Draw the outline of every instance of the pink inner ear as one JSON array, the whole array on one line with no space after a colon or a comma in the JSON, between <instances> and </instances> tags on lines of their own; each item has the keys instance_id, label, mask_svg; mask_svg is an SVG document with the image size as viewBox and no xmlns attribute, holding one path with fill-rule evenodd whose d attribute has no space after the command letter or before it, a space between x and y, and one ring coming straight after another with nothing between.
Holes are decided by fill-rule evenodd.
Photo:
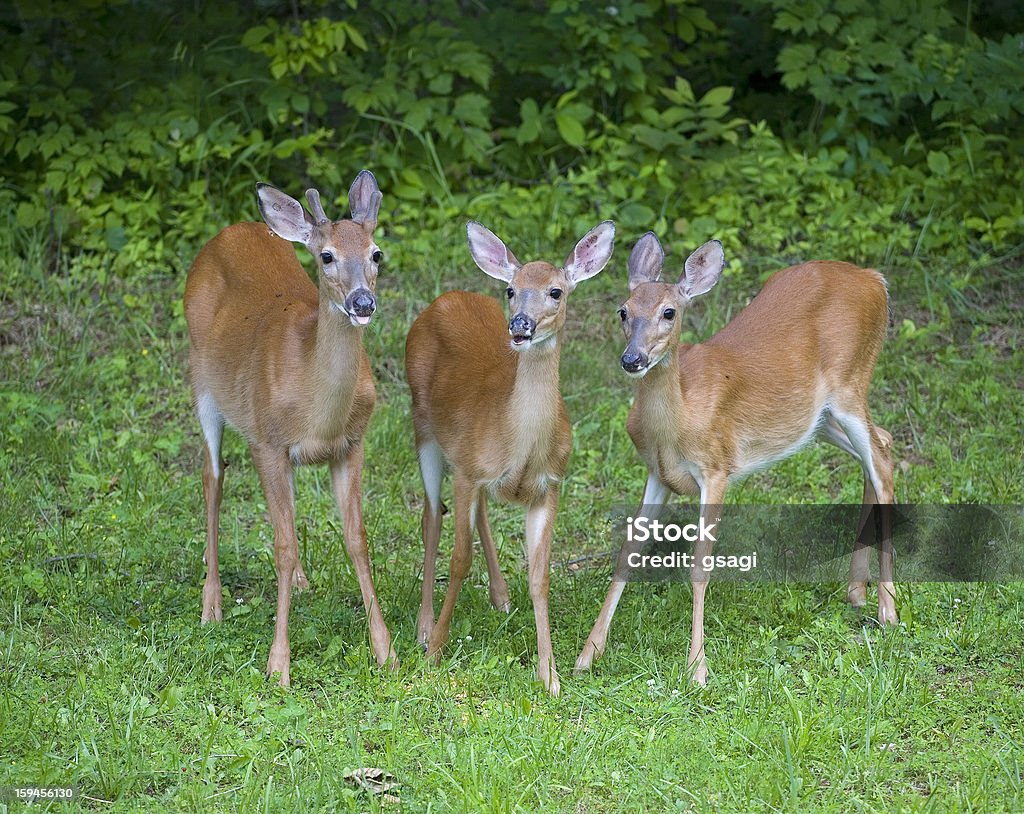
<instances>
[{"instance_id":1,"label":"pink inner ear","mask_svg":"<svg viewBox=\"0 0 1024 814\"><path fill-rule=\"evenodd\" d=\"M469 226L469 245L474 260L481 269L490 276L505 280L509 279L514 271L520 264L499 238L481 225L472 222Z\"/></svg>"},{"instance_id":2,"label":"pink inner ear","mask_svg":"<svg viewBox=\"0 0 1024 814\"><path fill-rule=\"evenodd\" d=\"M628 278L631 288L645 282L655 282L660 279L664 260L664 253L660 243L654 233L648 232L635 244L628 261Z\"/></svg>"},{"instance_id":3,"label":"pink inner ear","mask_svg":"<svg viewBox=\"0 0 1024 814\"><path fill-rule=\"evenodd\" d=\"M483 261L503 268L507 266L507 251L504 245L497 241L488 238L488 239L475 243L474 248L479 258Z\"/></svg>"},{"instance_id":4,"label":"pink inner ear","mask_svg":"<svg viewBox=\"0 0 1024 814\"><path fill-rule=\"evenodd\" d=\"M722 271L724 257L720 244L716 241L709 241L688 257L684 264L683 274L680 280L680 285L687 296L692 298L707 292L716 284Z\"/></svg>"},{"instance_id":5,"label":"pink inner ear","mask_svg":"<svg viewBox=\"0 0 1024 814\"><path fill-rule=\"evenodd\" d=\"M597 227L581 239L567 258L564 267L573 281L578 282L596 274L608 261L614 236L614 229L606 229L602 226Z\"/></svg>"}]
</instances>

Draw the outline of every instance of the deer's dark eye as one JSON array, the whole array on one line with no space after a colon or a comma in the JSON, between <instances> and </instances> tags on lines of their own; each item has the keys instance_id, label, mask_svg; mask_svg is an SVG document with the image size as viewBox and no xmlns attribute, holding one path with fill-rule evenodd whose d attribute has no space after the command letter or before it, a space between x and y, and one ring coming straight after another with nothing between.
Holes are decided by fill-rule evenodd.
<instances>
[{"instance_id":1,"label":"deer's dark eye","mask_svg":"<svg viewBox=\"0 0 1024 814\"><path fill-rule=\"evenodd\" d=\"M625 308L621 308L618 310L618 314L622 322L625 322L627 318L627 314Z\"/></svg>"},{"instance_id":2,"label":"deer's dark eye","mask_svg":"<svg viewBox=\"0 0 1024 814\"><path fill-rule=\"evenodd\" d=\"M383 255L380 250L376 250L371 254L371 259L373 263L377 264L381 263L383 259Z\"/></svg>"},{"instance_id":3,"label":"deer's dark eye","mask_svg":"<svg viewBox=\"0 0 1024 814\"><path fill-rule=\"evenodd\" d=\"M515 293L512 287L508 287L506 290L506 294L508 299L510 300L514 297L514 293Z\"/></svg>"},{"instance_id":4,"label":"deer's dark eye","mask_svg":"<svg viewBox=\"0 0 1024 814\"><path fill-rule=\"evenodd\" d=\"M550 297L555 300L559 300L562 296L563 292L561 289L555 288L549 292Z\"/></svg>"},{"instance_id":5,"label":"deer's dark eye","mask_svg":"<svg viewBox=\"0 0 1024 814\"><path fill-rule=\"evenodd\" d=\"M326 265L330 264L335 259L332 253L328 251L324 251L320 253L320 258L323 264Z\"/></svg>"},{"instance_id":6,"label":"deer's dark eye","mask_svg":"<svg viewBox=\"0 0 1024 814\"><path fill-rule=\"evenodd\" d=\"M675 317L676 313L675 309L671 308L666 308L663 313L664 318L671 321Z\"/></svg>"}]
</instances>

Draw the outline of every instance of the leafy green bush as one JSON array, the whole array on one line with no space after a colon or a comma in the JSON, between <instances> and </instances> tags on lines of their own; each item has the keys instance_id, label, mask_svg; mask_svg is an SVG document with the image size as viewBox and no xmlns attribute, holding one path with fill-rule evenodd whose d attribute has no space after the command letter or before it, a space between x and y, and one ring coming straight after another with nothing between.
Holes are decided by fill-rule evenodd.
<instances>
[{"instance_id":1,"label":"leafy green bush","mask_svg":"<svg viewBox=\"0 0 1024 814\"><path fill-rule=\"evenodd\" d=\"M558 0L543 14L523 0L488 8L444 0L433 4L285 2L189 6L142 0L95 0L87 4L57 1L42 9L23 3L0 18L7 58L0 70L0 151L6 163L0 197L16 228L45 232L53 249L103 257L89 273L132 276L184 262L196 245L226 223L253 216L252 183L262 179L296 190L314 183L337 202L354 171L368 165L380 176L390 226L409 234L473 216L512 220L550 238L585 228L596 217L615 217L627 235L653 229L689 246L716 234L745 252L765 259L829 254L879 264L944 252L953 266L981 253L999 254L1024 239L1018 154L1024 146L1021 35L972 27L947 0L876 4L861 0L749 0L707 9L693 0L630 0L613 4ZM1020 26L1022 15L1003 10L1006 25ZM749 49L742 67L733 65L735 53ZM758 26L767 11L775 25Z\"/></svg>"},{"instance_id":2,"label":"leafy green bush","mask_svg":"<svg viewBox=\"0 0 1024 814\"><path fill-rule=\"evenodd\" d=\"M904 138L912 131L941 143L948 140L944 123L1006 131L1024 111L1024 97L1018 92L1024 81L1020 34L1003 36L999 41L986 40L972 33L965 23L957 22L946 0L929 0L870 2L866 0L769 0L776 13L774 27L791 38L780 51L777 59L783 86L792 91L806 90L819 103L822 123L819 139L824 143L847 139L864 159L869 155L869 138Z\"/></svg>"}]
</instances>

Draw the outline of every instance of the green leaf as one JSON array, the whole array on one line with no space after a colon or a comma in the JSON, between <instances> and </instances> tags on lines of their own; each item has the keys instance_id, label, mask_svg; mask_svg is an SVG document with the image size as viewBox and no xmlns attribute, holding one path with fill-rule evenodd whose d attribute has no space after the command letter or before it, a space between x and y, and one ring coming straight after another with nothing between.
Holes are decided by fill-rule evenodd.
<instances>
[{"instance_id":1,"label":"green leaf","mask_svg":"<svg viewBox=\"0 0 1024 814\"><path fill-rule=\"evenodd\" d=\"M16 211L16 221L19 226L25 228L32 228L45 221L47 214L46 209L42 206L26 201L24 201L18 204Z\"/></svg>"},{"instance_id":2,"label":"green leaf","mask_svg":"<svg viewBox=\"0 0 1024 814\"><path fill-rule=\"evenodd\" d=\"M556 104L556 110L560 110L573 100L579 93L579 89L574 89L561 95Z\"/></svg>"},{"instance_id":3,"label":"green leaf","mask_svg":"<svg viewBox=\"0 0 1024 814\"><path fill-rule=\"evenodd\" d=\"M430 80L427 85L430 92L436 95L450 95L453 85L453 75L449 72L442 72Z\"/></svg>"},{"instance_id":4,"label":"green leaf","mask_svg":"<svg viewBox=\"0 0 1024 814\"><path fill-rule=\"evenodd\" d=\"M560 111L555 114L555 120L558 131L564 141L570 145L576 147L580 147L584 144L586 136L585 130L581 122L574 117L564 112Z\"/></svg>"},{"instance_id":5,"label":"green leaf","mask_svg":"<svg viewBox=\"0 0 1024 814\"><path fill-rule=\"evenodd\" d=\"M824 15L823 15L819 21L819 25L821 29L830 34L834 34L838 29L841 22L840 18L834 14L829 13Z\"/></svg>"},{"instance_id":6,"label":"green leaf","mask_svg":"<svg viewBox=\"0 0 1024 814\"><path fill-rule=\"evenodd\" d=\"M36 593L39 597L45 597L47 592L46 587L46 576L42 571L36 568L32 568L24 571L21 578L24 585Z\"/></svg>"},{"instance_id":7,"label":"green leaf","mask_svg":"<svg viewBox=\"0 0 1024 814\"><path fill-rule=\"evenodd\" d=\"M788 89L794 89L806 84L808 76L808 68L817 60L817 48L811 44L801 44L782 48L777 61L778 68L783 74L783 85Z\"/></svg>"},{"instance_id":8,"label":"green leaf","mask_svg":"<svg viewBox=\"0 0 1024 814\"><path fill-rule=\"evenodd\" d=\"M123 227L117 226L112 226L105 230L104 237L105 242L109 249L116 252L124 248L128 241L128 236L126 231Z\"/></svg>"},{"instance_id":9,"label":"green leaf","mask_svg":"<svg viewBox=\"0 0 1024 814\"><path fill-rule=\"evenodd\" d=\"M435 112L435 106L430 99L422 99L415 102L405 116L404 120L407 125L415 131L422 131L430 120L434 117Z\"/></svg>"},{"instance_id":10,"label":"green leaf","mask_svg":"<svg viewBox=\"0 0 1024 814\"><path fill-rule=\"evenodd\" d=\"M427 194L425 190L407 184L399 183L393 185L390 190L392 194L401 199L416 201L423 200Z\"/></svg>"},{"instance_id":11,"label":"green leaf","mask_svg":"<svg viewBox=\"0 0 1024 814\"><path fill-rule=\"evenodd\" d=\"M933 174L944 177L948 175L951 167L949 157L944 153L940 152L930 151L927 157L927 163L929 168Z\"/></svg>"},{"instance_id":12,"label":"green leaf","mask_svg":"<svg viewBox=\"0 0 1024 814\"><path fill-rule=\"evenodd\" d=\"M518 144L522 145L535 142L542 133L542 118L536 100L527 97L520 105L520 111L521 123L515 131L515 137Z\"/></svg>"},{"instance_id":13,"label":"green leaf","mask_svg":"<svg viewBox=\"0 0 1024 814\"><path fill-rule=\"evenodd\" d=\"M241 45L246 48L251 49L255 46L261 44L272 31L269 27L261 25L248 29L242 37Z\"/></svg>"},{"instance_id":14,"label":"green leaf","mask_svg":"<svg viewBox=\"0 0 1024 814\"><path fill-rule=\"evenodd\" d=\"M700 105L704 106L721 105L727 104L732 98L734 91L733 87L725 86L719 86L713 88L706 93L700 101Z\"/></svg>"},{"instance_id":15,"label":"green leaf","mask_svg":"<svg viewBox=\"0 0 1024 814\"><path fill-rule=\"evenodd\" d=\"M776 17L774 21L774 26L778 31L795 32L799 32L803 27L803 22L801 18L790 12L786 11L782 11Z\"/></svg>"},{"instance_id":16,"label":"green leaf","mask_svg":"<svg viewBox=\"0 0 1024 814\"><path fill-rule=\"evenodd\" d=\"M366 51L368 47L365 39L361 33L354 27L350 24L345 23L345 28L352 43L360 50Z\"/></svg>"},{"instance_id":17,"label":"green leaf","mask_svg":"<svg viewBox=\"0 0 1024 814\"><path fill-rule=\"evenodd\" d=\"M477 93L467 93L458 97L452 109L452 115L457 119L463 122L484 126L489 124L486 112L489 106L487 98Z\"/></svg>"},{"instance_id":18,"label":"green leaf","mask_svg":"<svg viewBox=\"0 0 1024 814\"><path fill-rule=\"evenodd\" d=\"M517 129L515 137L518 144L522 145L530 143L534 141L539 137L541 130L539 119L535 118L524 121Z\"/></svg>"},{"instance_id":19,"label":"green leaf","mask_svg":"<svg viewBox=\"0 0 1024 814\"><path fill-rule=\"evenodd\" d=\"M692 88L688 80L682 77L676 77L674 88L661 88L660 91L664 96L676 105L691 104L694 102L695 98Z\"/></svg>"},{"instance_id":20,"label":"green leaf","mask_svg":"<svg viewBox=\"0 0 1024 814\"><path fill-rule=\"evenodd\" d=\"M655 219L656 215L655 211L650 207L637 202L630 202L619 209L617 219L622 225L637 229L649 228Z\"/></svg>"}]
</instances>

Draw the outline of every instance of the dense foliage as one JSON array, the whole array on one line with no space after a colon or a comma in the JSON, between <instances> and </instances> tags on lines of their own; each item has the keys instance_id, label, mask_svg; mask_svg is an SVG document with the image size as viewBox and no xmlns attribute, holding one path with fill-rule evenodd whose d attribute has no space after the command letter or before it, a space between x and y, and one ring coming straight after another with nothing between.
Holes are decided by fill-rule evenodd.
<instances>
[{"instance_id":1,"label":"dense foliage","mask_svg":"<svg viewBox=\"0 0 1024 814\"><path fill-rule=\"evenodd\" d=\"M356 170L369 166L379 175L391 226L428 226L467 216L506 218L553 233L576 232L597 214L616 218L628 233L654 228L682 248L716 235L735 253L793 259L811 251L881 265L941 250L955 280L969 260L1002 253L1024 237L1024 164L1014 158L1024 152L1024 10L1012 2L975 4L946 0L742 0L703 4L693 0L408 3L403 0L188 3L147 0L53 0L17 3L0 15L5 57L0 73L0 149L5 167L0 202L21 229L46 230L52 244L82 258L115 249L114 272L142 275L155 265L180 264L182 249L252 211L252 180L265 178L294 191L313 182L337 199Z\"/></svg>"}]
</instances>

